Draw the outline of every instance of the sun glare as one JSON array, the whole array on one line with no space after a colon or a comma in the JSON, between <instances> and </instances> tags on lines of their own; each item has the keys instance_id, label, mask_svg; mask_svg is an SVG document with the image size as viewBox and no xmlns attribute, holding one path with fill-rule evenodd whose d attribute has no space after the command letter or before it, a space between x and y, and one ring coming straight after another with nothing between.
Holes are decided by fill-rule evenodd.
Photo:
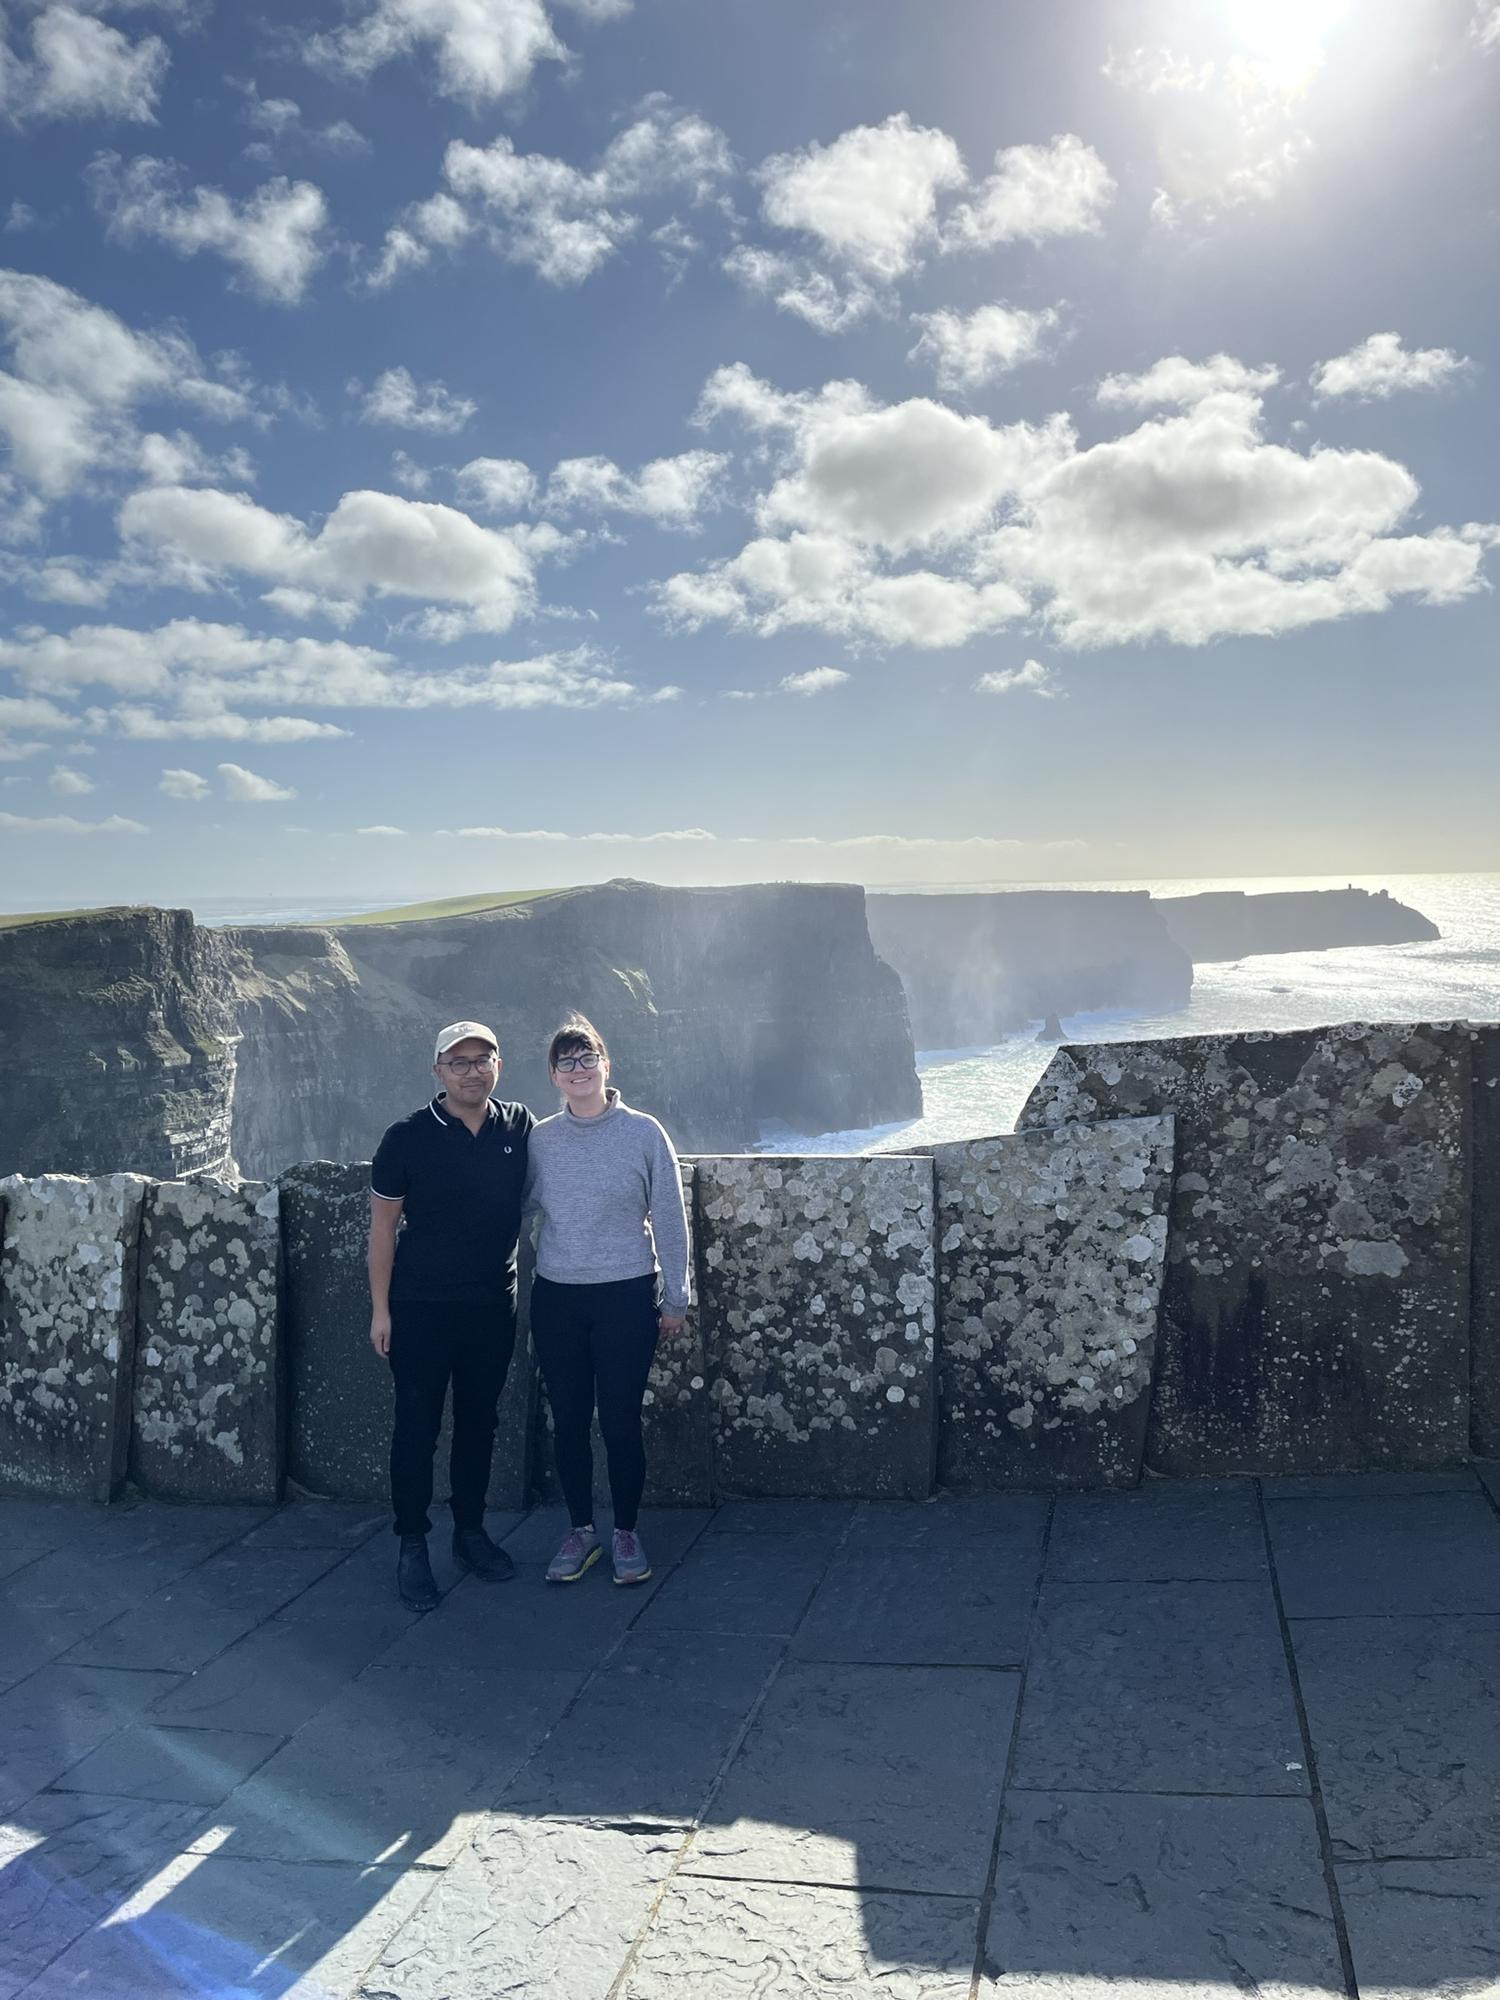
<instances>
[{"instance_id":1,"label":"sun glare","mask_svg":"<svg viewBox=\"0 0 1500 2000\"><path fill-rule=\"evenodd\" d=\"M1228 26L1248 57L1278 85L1291 90L1307 84L1322 65L1326 37L1348 10L1348 0L1226 0Z\"/></svg>"}]
</instances>

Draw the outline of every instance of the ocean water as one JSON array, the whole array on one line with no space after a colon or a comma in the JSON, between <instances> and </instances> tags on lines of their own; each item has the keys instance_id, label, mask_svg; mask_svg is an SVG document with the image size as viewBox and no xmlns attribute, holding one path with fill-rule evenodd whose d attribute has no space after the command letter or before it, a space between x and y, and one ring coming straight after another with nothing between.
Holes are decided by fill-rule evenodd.
<instances>
[{"instance_id":1,"label":"ocean water","mask_svg":"<svg viewBox=\"0 0 1500 2000\"><path fill-rule=\"evenodd\" d=\"M1178 1011L1146 1015L1118 1012L1067 1016L1062 1023L1067 1040L1081 1043L1254 1030L1283 1031L1349 1021L1500 1020L1500 875L1454 874L1363 877L1128 882L1038 886L1148 889L1159 897L1240 888L1248 893L1346 887L1383 888L1431 919L1442 935L1437 941L1393 946L1349 947L1313 953L1254 956L1197 967L1190 1004ZM1056 1045L1037 1043L1039 1022L989 1048L918 1052L925 1108L921 1119L857 1131L803 1134L776 1127L763 1134L762 1150L776 1153L899 1151L913 1146L1008 1133Z\"/></svg>"}]
</instances>

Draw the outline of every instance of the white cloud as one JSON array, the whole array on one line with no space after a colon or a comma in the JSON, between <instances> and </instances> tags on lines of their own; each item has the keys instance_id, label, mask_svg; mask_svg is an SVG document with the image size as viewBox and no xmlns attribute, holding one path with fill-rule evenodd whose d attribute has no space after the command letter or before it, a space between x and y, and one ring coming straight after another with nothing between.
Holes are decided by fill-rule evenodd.
<instances>
[{"instance_id":1,"label":"white cloud","mask_svg":"<svg viewBox=\"0 0 1500 2000\"><path fill-rule=\"evenodd\" d=\"M205 250L226 260L257 295L285 306L299 303L312 277L326 259L327 202L314 184L278 177L266 182L248 199L238 202L216 187L198 186L184 194L179 170L170 163L143 156L124 166L116 155L100 155L88 172L94 196L112 237L127 243L142 237L157 239L188 258Z\"/></svg>"},{"instance_id":2,"label":"white cloud","mask_svg":"<svg viewBox=\"0 0 1500 2000\"><path fill-rule=\"evenodd\" d=\"M445 153L445 176L452 196L487 215L495 248L509 260L531 266L545 279L560 286L582 283L638 229L639 217L629 204L664 195L685 194L693 200L706 200L730 171L733 160L723 134L695 114L680 112L659 96L648 99L642 115L614 137L591 171L547 155L518 153L507 135L482 148L456 140ZM375 282L404 267L425 262L433 239L411 210L406 212L398 244L388 238Z\"/></svg>"},{"instance_id":3,"label":"white cloud","mask_svg":"<svg viewBox=\"0 0 1500 2000\"><path fill-rule=\"evenodd\" d=\"M244 149L249 157L265 160L273 158L277 146L295 143L317 146L346 157L371 151L370 141L348 121L341 118L319 129L307 126L300 105L289 97L262 98L254 80L229 79L245 94L245 122L265 136Z\"/></svg>"},{"instance_id":4,"label":"white cloud","mask_svg":"<svg viewBox=\"0 0 1500 2000\"><path fill-rule=\"evenodd\" d=\"M976 691L988 694L1004 694L1017 691L1024 691L1046 699L1054 698L1058 691L1052 683L1053 675L1048 667L1034 659L1027 659L1019 669L995 670L982 673L974 683Z\"/></svg>"},{"instance_id":5,"label":"white cloud","mask_svg":"<svg viewBox=\"0 0 1500 2000\"><path fill-rule=\"evenodd\" d=\"M460 467L455 474L455 487L459 498L466 505L490 514L514 514L529 506L536 495L536 480L528 466L522 461L511 459L477 458Z\"/></svg>"},{"instance_id":6,"label":"white cloud","mask_svg":"<svg viewBox=\"0 0 1500 2000\"><path fill-rule=\"evenodd\" d=\"M50 789L62 796L84 796L96 790L95 783L83 773L65 765L57 765L48 780Z\"/></svg>"},{"instance_id":7,"label":"white cloud","mask_svg":"<svg viewBox=\"0 0 1500 2000\"><path fill-rule=\"evenodd\" d=\"M162 770L157 789L166 796L184 800L199 801L208 797L211 789L207 780L199 774L181 767L167 767Z\"/></svg>"},{"instance_id":8,"label":"white cloud","mask_svg":"<svg viewBox=\"0 0 1500 2000\"><path fill-rule=\"evenodd\" d=\"M1221 352L1198 364L1177 355L1162 358L1139 375L1113 374L1100 381L1095 398L1104 407L1190 406L1209 396L1225 392L1262 392L1280 381L1279 370L1271 365L1255 369Z\"/></svg>"},{"instance_id":9,"label":"white cloud","mask_svg":"<svg viewBox=\"0 0 1500 2000\"><path fill-rule=\"evenodd\" d=\"M4 233L22 233L35 227L38 222L37 212L27 203L17 198L11 201L3 226Z\"/></svg>"},{"instance_id":10,"label":"white cloud","mask_svg":"<svg viewBox=\"0 0 1500 2000\"><path fill-rule=\"evenodd\" d=\"M1470 26L1470 34L1479 47L1486 50L1500 47L1500 0L1477 0Z\"/></svg>"},{"instance_id":11,"label":"white cloud","mask_svg":"<svg viewBox=\"0 0 1500 2000\"><path fill-rule=\"evenodd\" d=\"M30 60L10 54L0 40L0 87L9 117L19 120L110 118L139 123L154 123L157 100L170 60L166 44L156 35L135 41L89 12L64 4L53 4L38 12L31 24ZM4 31L4 17L0 14L0 37Z\"/></svg>"},{"instance_id":12,"label":"white cloud","mask_svg":"<svg viewBox=\"0 0 1500 2000\"><path fill-rule=\"evenodd\" d=\"M57 833L71 835L104 834L144 834L149 830L138 821L115 815L98 822L85 822L66 816L24 817L0 811L0 831L6 830L36 833Z\"/></svg>"},{"instance_id":13,"label":"white cloud","mask_svg":"<svg viewBox=\"0 0 1500 2000\"><path fill-rule=\"evenodd\" d=\"M405 366L399 366L384 370L367 392L358 381L350 381L348 393L361 397L360 420L365 423L383 424L437 434L451 434L463 429L477 411L477 402L456 395L439 380L419 384Z\"/></svg>"},{"instance_id":14,"label":"white cloud","mask_svg":"<svg viewBox=\"0 0 1500 2000\"><path fill-rule=\"evenodd\" d=\"M119 511L120 531L137 554L153 557L165 574L188 586L207 587L220 577L238 572L341 599L407 598L431 606L424 623L431 637L456 637L467 631L504 632L533 608L535 559L557 530L506 531L482 527L457 508L371 491L347 492L315 533L293 517L271 513L244 496L211 489L164 487L131 494Z\"/></svg>"},{"instance_id":15,"label":"white cloud","mask_svg":"<svg viewBox=\"0 0 1500 2000\"><path fill-rule=\"evenodd\" d=\"M226 797L235 802L246 803L268 803L288 800L297 796L295 789L285 786L235 763L221 763L216 767L223 782Z\"/></svg>"},{"instance_id":16,"label":"white cloud","mask_svg":"<svg viewBox=\"0 0 1500 2000\"><path fill-rule=\"evenodd\" d=\"M52 280L12 270L0 270L0 339L10 351L11 371L0 370L0 436L9 444L16 475L46 501L70 494L98 469L136 472L147 453L158 456L174 441L158 438L148 448L136 429L135 413L140 406L183 403L214 419L246 418L253 409L250 394L242 381L212 379L190 342L179 333L149 334L133 331L119 318ZM186 460L197 448L179 432L175 441Z\"/></svg>"},{"instance_id":17,"label":"white cloud","mask_svg":"<svg viewBox=\"0 0 1500 2000\"><path fill-rule=\"evenodd\" d=\"M980 187L974 200L959 207L944 226L944 249L986 249L1017 240L1032 242L1098 232L1103 212L1115 194L1115 184L1100 156L1075 134L1055 136L1049 145L1018 145L996 152L995 171Z\"/></svg>"},{"instance_id":18,"label":"white cloud","mask_svg":"<svg viewBox=\"0 0 1500 2000\"><path fill-rule=\"evenodd\" d=\"M758 169L764 217L772 226L810 236L830 257L879 283L889 282L910 270L935 234L937 197L944 191L964 185L966 174L957 144L943 131L913 125L906 113L896 113L880 125L854 127L830 143L770 157Z\"/></svg>"},{"instance_id":19,"label":"white cloud","mask_svg":"<svg viewBox=\"0 0 1500 2000\"><path fill-rule=\"evenodd\" d=\"M913 322L924 330L907 359L930 362L940 387L952 390L970 390L983 386L1005 372L1045 353L1046 336L1060 323L1057 309L1022 310L999 303L980 307L968 315L951 309L912 315Z\"/></svg>"},{"instance_id":20,"label":"white cloud","mask_svg":"<svg viewBox=\"0 0 1500 2000\"><path fill-rule=\"evenodd\" d=\"M408 494L419 495L429 490L432 482L432 473L416 461L405 450L397 449L391 455L391 480Z\"/></svg>"},{"instance_id":21,"label":"white cloud","mask_svg":"<svg viewBox=\"0 0 1500 2000\"><path fill-rule=\"evenodd\" d=\"M462 204L447 192L438 192L426 200L408 205L388 231L379 260L364 281L369 290L383 289L405 270L420 268L429 262L435 248L456 249L472 232L474 225Z\"/></svg>"},{"instance_id":22,"label":"white cloud","mask_svg":"<svg viewBox=\"0 0 1500 2000\"><path fill-rule=\"evenodd\" d=\"M346 737L350 733L340 727L302 717L284 716L248 717L218 705L223 695L210 688L187 686L184 690L191 712L167 718L148 708L126 705L109 710L107 718L120 736L129 740L158 741L230 741L277 744Z\"/></svg>"},{"instance_id":23,"label":"white cloud","mask_svg":"<svg viewBox=\"0 0 1500 2000\"><path fill-rule=\"evenodd\" d=\"M438 830L444 837L463 838L480 838L489 840L592 844L664 844L714 842L717 836L701 828L674 829L642 834L597 831L582 833L568 833L543 829L521 830L476 825L461 828Z\"/></svg>"},{"instance_id":24,"label":"white cloud","mask_svg":"<svg viewBox=\"0 0 1500 2000\"><path fill-rule=\"evenodd\" d=\"M825 666L786 676L780 680L779 687L786 692L802 696L812 696L830 691L849 682L852 676L847 672L833 667Z\"/></svg>"},{"instance_id":25,"label":"white cloud","mask_svg":"<svg viewBox=\"0 0 1500 2000\"><path fill-rule=\"evenodd\" d=\"M354 829L356 834L362 836L397 837L405 837L405 829L391 824L373 824Z\"/></svg>"},{"instance_id":26,"label":"white cloud","mask_svg":"<svg viewBox=\"0 0 1500 2000\"><path fill-rule=\"evenodd\" d=\"M560 461L548 480L543 504L560 513L576 509L620 512L652 519L663 525L686 527L694 525L700 512L716 503L717 487L729 461L725 455L699 450L649 462L633 475L623 472L613 461L597 456Z\"/></svg>"},{"instance_id":27,"label":"white cloud","mask_svg":"<svg viewBox=\"0 0 1500 2000\"><path fill-rule=\"evenodd\" d=\"M1319 396L1353 396L1364 400L1383 399L1402 391L1432 390L1448 386L1470 372L1470 361L1448 348L1405 350L1398 333L1376 333L1348 352L1316 366L1311 385Z\"/></svg>"},{"instance_id":28,"label":"white cloud","mask_svg":"<svg viewBox=\"0 0 1500 2000\"><path fill-rule=\"evenodd\" d=\"M1172 389L1189 407L1082 450L1067 418L1000 427L924 398L882 407L857 382L832 383L816 394L783 394L739 365L718 371L705 387L698 421L732 414L762 437L765 484L754 506L762 534L733 555L655 585L654 608L670 625L693 631L715 622L767 635L794 628L818 629L848 641L929 648L957 646L1027 615L1071 648L1154 639L1195 646L1224 635L1270 635L1386 607L1401 596L1448 604L1482 587L1480 564L1490 529L1401 533L1418 493L1406 468L1379 453L1316 447L1305 453L1265 440L1259 396L1238 389L1205 393L1190 364L1174 362L1177 378L1121 391L1122 400ZM1251 371L1214 363L1221 379L1255 379ZM907 571L895 565L919 550L929 566Z\"/></svg>"},{"instance_id":29,"label":"white cloud","mask_svg":"<svg viewBox=\"0 0 1500 2000\"><path fill-rule=\"evenodd\" d=\"M255 476L254 466L247 453L238 447L217 455L208 452L188 433L179 429L174 434L146 433L139 441L139 469L143 478L150 484L206 484L230 478L242 484L253 484Z\"/></svg>"},{"instance_id":30,"label":"white cloud","mask_svg":"<svg viewBox=\"0 0 1500 2000\"><path fill-rule=\"evenodd\" d=\"M284 742L344 733L333 726L283 714L248 719L236 711L246 708L381 709L385 710L585 708L640 701L643 691L586 648L525 659L435 670L404 665L388 653L347 642L261 636L234 625L180 619L150 630L83 624L66 633L44 633L0 639L0 664L36 693L9 708L0 700L0 728L43 729L75 727L75 719L53 700L89 687L127 698L123 705L90 711L89 722L141 740L211 739Z\"/></svg>"},{"instance_id":31,"label":"white cloud","mask_svg":"<svg viewBox=\"0 0 1500 2000\"><path fill-rule=\"evenodd\" d=\"M435 52L440 93L477 106L514 93L526 86L539 62L565 60L569 52L554 31L542 0L374 0L360 19L338 29L308 37L304 52L310 62L363 79L391 60L431 48ZM614 10L607 4L586 5L581 10L599 19Z\"/></svg>"},{"instance_id":32,"label":"white cloud","mask_svg":"<svg viewBox=\"0 0 1500 2000\"><path fill-rule=\"evenodd\" d=\"M1111 54L1102 71L1109 80L1139 98L1154 139L1159 189L1152 215L1172 227L1189 211L1211 218L1222 211L1275 198L1312 152L1312 141L1302 123L1303 105L1323 66L1322 31L1314 11L1308 10L1299 35L1290 20L1276 16L1283 60L1246 54L1199 59L1167 48L1140 48Z\"/></svg>"},{"instance_id":33,"label":"white cloud","mask_svg":"<svg viewBox=\"0 0 1500 2000\"><path fill-rule=\"evenodd\" d=\"M880 293L858 277L846 277L839 283L808 260L744 243L731 250L722 261L723 270L752 295L770 298L779 309L802 319L818 331L830 335L842 332L882 305Z\"/></svg>"}]
</instances>

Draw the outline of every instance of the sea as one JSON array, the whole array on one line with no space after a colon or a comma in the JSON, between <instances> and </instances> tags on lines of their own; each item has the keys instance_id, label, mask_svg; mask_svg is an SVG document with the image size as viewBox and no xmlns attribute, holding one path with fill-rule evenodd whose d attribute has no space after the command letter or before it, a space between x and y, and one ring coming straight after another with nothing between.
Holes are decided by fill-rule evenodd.
<instances>
[{"instance_id":1,"label":"sea","mask_svg":"<svg viewBox=\"0 0 1500 2000\"><path fill-rule=\"evenodd\" d=\"M1436 941L1257 956L1196 967L1191 1000L1180 1010L1152 1013L1113 1011L1072 1015L1062 1020L1066 1040L1079 1043L1257 1030L1284 1031L1351 1021L1500 1021L1500 874L1455 873L1325 877L1176 879L1074 883L949 885L958 888L1144 889L1161 898L1232 889L1254 894L1288 890L1382 888L1431 919L1441 934ZM857 1130L811 1133L770 1126L761 1135L762 1152L839 1154L904 1150L913 1146L1009 1133L1056 1045L1039 1041L1040 1020L990 1046L918 1052L924 1107L921 1118ZM200 922L211 924L327 921L383 907L380 902L204 901L193 906Z\"/></svg>"}]
</instances>

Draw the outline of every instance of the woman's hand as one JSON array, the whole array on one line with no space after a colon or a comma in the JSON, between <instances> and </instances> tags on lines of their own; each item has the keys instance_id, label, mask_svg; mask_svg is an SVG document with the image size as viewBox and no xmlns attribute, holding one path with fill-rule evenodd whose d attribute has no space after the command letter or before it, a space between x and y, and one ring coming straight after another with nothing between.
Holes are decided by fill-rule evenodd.
<instances>
[{"instance_id":1,"label":"woman's hand","mask_svg":"<svg viewBox=\"0 0 1500 2000\"><path fill-rule=\"evenodd\" d=\"M686 1314L675 1315L663 1312L658 1315L661 1334L669 1339L682 1334L686 1324Z\"/></svg>"},{"instance_id":2,"label":"woman's hand","mask_svg":"<svg viewBox=\"0 0 1500 2000\"><path fill-rule=\"evenodd\" d=\"M376 1354L385 1358L389 1354L391 1337L391 1315L389 1311L376 1310L372 1314L370 1333L371 1344Z\"/></svg>"}]
</instances>

